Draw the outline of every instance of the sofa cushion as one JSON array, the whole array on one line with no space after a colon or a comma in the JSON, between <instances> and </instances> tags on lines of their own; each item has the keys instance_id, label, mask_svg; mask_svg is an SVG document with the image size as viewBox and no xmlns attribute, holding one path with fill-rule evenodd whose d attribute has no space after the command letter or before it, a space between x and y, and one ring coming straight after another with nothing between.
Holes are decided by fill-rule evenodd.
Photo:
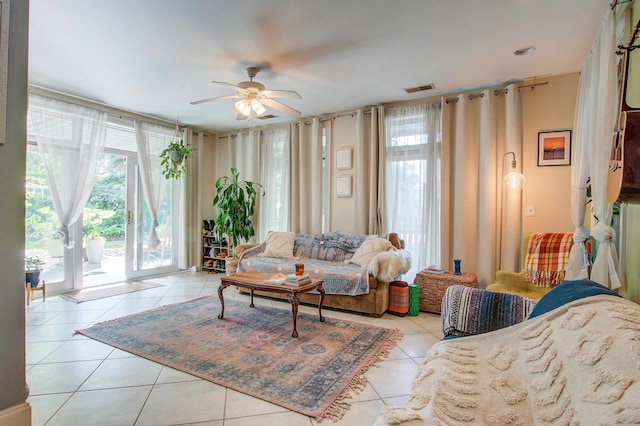
<instances>
[{"instance_id":1,"label":"sofa cushion","mask_svg":"<svg viewBox=\"0 0 640 426\"><path fill-rule=\"evenodd\" d=\"M373 257L379 253L384 252L390 249L395 249L389 240L376 236L369 236L356 251L353 256L349 261L349 262L365 267L367 266Z\"/></svg>"},{"instance_id":2,"label":"sofa cushion","mask_svg":"<svg viewBox=\"0 0 640 426\"><path fill-rule=\"evenodd\" d=\"M259 254L259 256L264 257L289 258L294 258L293 252L294 250L294 243L297 235L293 232L276 232L270 231L267 235L265 242L265 249L263 253Z\"/></svg>"},{"instance_id":3,"label":"sofa cushion","mask_svg":"<svg viewBox=\"0 0 640 426\"><path fill-rule=\"evenodd\" d=\"M339 231L333 231L326 233L317 235L303 234L297 234L294 249L294 256L301 258L307 258L337 262L342 262L351 258L353 254L364 241L367 237L366 235L346 233Z\"/></svg>"}]
</instances>

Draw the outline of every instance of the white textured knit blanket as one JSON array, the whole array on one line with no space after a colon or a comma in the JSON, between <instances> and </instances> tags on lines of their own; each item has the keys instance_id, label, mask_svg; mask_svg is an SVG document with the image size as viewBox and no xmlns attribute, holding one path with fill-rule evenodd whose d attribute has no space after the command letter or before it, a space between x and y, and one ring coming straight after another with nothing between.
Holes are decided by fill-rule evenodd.
<instances>
[{"instance_id":1,"label":"white textured knit blanket","mask_svg":"<svg viewBox=\"0 0 640 426\"><path fill-rule=\"evenodd\" d=\"M541 316L510 327L486 334L440 342L432 347L416 376L410 398L402 407L385 407L376 425L398 424L409 425L452 425L462 424L485 425L530 425L534 424L583 425L640 424L640 305L621 298L603 295L577 300Z\"/></svg>"}]
</instances>

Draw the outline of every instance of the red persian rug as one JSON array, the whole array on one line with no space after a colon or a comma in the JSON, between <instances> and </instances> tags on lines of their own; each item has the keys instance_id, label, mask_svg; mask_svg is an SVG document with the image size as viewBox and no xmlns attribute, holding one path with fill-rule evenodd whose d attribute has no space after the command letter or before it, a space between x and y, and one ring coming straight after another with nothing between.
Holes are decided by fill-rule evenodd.
<instances>
[{"instance_id":1,"label":"red persian rug","mask_svg":"<svg viewBox=\"0 0 640 426\"><path fill-rule=\"evenodd\" d=\"M318 419L325 418L340 419L350 407L347 401L351 395L363 389L366 382L363 374L369 367L385 358L401 337L400 331L341 320L326 318L326 323L319 322L317 315L298 313L297 322L298 338L292 338L292 311L262 306L250 308L248 304L225 300L225 318L219 320L220 304L217 297L205 297L187 302L168 306L99 324L78 332L84 335L115 347L221 385Z\"/></svg>"}]
</instances>

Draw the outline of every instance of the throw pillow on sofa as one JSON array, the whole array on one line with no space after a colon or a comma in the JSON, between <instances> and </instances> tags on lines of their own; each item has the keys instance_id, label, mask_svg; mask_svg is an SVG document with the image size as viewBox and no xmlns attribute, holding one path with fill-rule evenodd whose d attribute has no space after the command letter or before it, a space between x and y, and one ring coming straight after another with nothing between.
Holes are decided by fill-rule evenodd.
<instances>
[{"instance_id":1,"label":"throw pillow on sofa","mask_svg":"<svg viewBox=\"0 0 640 426\"><path fill-rule=\"evenodd\" d=\"M294 258L293 252L296 236L295 232L279 232L269 231L265 241L265 251L257 256L264 257Z\"/></svg>"},{"instance_id":2,"label":"throw pillow on sofa","mask_svg":"<svg viewBox=\"0 0 640 426\"><path fill-rule=\"evenodd\" d=\"M352 257L348 262L356 264L362 267L366 267L374 256L380 253L392 249L396 249L388 239L375 236L369 236L356 251Z\"/></svg>"}]
</instances>

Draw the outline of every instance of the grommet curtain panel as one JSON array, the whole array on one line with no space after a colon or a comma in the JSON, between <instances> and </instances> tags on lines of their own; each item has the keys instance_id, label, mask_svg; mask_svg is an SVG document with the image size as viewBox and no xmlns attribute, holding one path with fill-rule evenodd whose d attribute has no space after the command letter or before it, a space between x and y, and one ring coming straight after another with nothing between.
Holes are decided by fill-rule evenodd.
<instances>
[{"instance_id":1,"label":"grommet curtain panel","mask_svg":"<svg viewBox=\"0 0 640 426\"><path fill-rule=\"evenodd\" d=\"M583 244L590 234L584 225L585 215L587 179L591 177L592 193L592 205L594 216L601 218L591 232L598 242L598 251L591 273L591 279L614 290L621 286L617 271L617 254L613 239L616 233L610 225L613 211L612 205L606 202L606 185L611 145L611 139L615 124L617 99L616 42L614 13L609 7L602 20L599 32L581 70L574 124L575 132L572 171L572 188L571 215L575 226L574 241L570 255L567 279L578 279L587 278L587 255Z\"/></svg>"},{"instance_id":2,"label":"grommet curtain panel","mask_svg":"<svg viewBox=\"0 0 640 426\"><path fill-rule=\"evenodd\" d=\"M169 127L142 121L134 120L134 124L137 146L137 153L140 175L144 198L150 214L152 223L147 240L148 247L153 250L159 246L161 242L157 234L158 220L158 213L163 200L166 189L167 181L162 174L162 170L161 161L159 155L166 148L176 135L175 130Z\"/></svg>"},{"instance_id":3,"label":"grommet curtain panel","mask_svg":"<svg viewBox=\"0 0 640 426\"><path fill-rule=\"evenodd\" d=\"M444 208L444 214L449 214L449 227L443 232L443 238L449 238L450 244L448 259L462 259L463 269L476 272L481 288L491 283L498 268L503 269L518 270L518 257L521 234L521 193L507 192L502 189L504 154L509 151L514 151L518 164L522 164L522 124L521 101L517 85L513 84L506 87L506 94L496 93L495 89L488 89L479 94L460 94L455 102L449 103L451 121L443 124L452 128L448 147L450 152L449 164L445 166L451 168L451 182L447 187L450 204ZM443 265L450 269L453 265Z\"/></svg>"},{"instance_id":4,"label":"grommet curtain panel","mask_svg":"<svg viewBox=\"0 0 640 426\"><path fill-rule=\"evenodd\" d=\"M322 202L322 165L323 161L322 140L322 126L320 119L315 117L310 125L305 125L304 120L291 124L291 189L290 208L291 230L300 233L319 234L323 233ZM332 152L331 147L327 145L327 152Z\"/></svg>"},{"instance_id":5,"label":"grommet curtain panel","mask_svg":"<svg viewBox=\"0 0 640 426\"><path fill-rule=\"evenodd\" d=\"M95 183L106 139L107 125L107 112L35 94L29 94L29 116L30 126L36 137L37 145L45 166L49 188L51 192L53 204L61 226L60 230L65 248L74 248L74 242L70 237L69 229L80 217Z\"/></svg>"},{"instance_id":6,"label":"grommet curtain panel","mask_svg":"<svg viewBox=\"0 0 640 426\"><path fill-rule=\"evenodd\" d=\"M355 213L357 232L364 234L380 234L385 232L385 225L382 220L384 197L384 192L380 189L384 186L381 170L384 170L384 107L378 106L367 109L358 110L356 116L356 128L357 134L355 152L355 169L359 172L354 174L354 190L356 198L356 205L361 206ZM370 114L365 114L366 110Z\"/></svg>"}]
</instances>

